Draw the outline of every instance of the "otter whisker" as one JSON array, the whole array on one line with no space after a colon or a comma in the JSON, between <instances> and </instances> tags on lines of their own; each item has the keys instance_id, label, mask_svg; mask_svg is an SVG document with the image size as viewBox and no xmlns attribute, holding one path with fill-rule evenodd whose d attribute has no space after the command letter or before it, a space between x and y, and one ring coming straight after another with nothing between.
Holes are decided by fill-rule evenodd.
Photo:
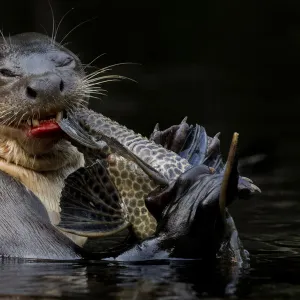
<instances>
[{"instance_id":1,"label":"otter whisker","mask_svg":"<svg viewBox=\"0 0 300 300\"><path fill-rule=\"evenodd\" d=\"M83 104L79 102L80 103L76 103L74 106L74 104L70 105L67 105L67 110L71 111L69 112L74 112L75 107L79 107L84 108L86 109L86 105L83 105Z\"/></svg>"},{"instance_id":2,"label":"otter whisker","mask_svg":"<svg viewBox=\"0 0 300 300\"><path fill-rule=\"evenodd\" d=\"M82 92L87 95L92 94L101 94L99 95L103 94L107 94L108 92L105 90L98 90L100 91L95 90L91 90L87 88L88 89L83 90Z\"/></svg>"},{"instance_id":3,"label":"otter whisker","mask_svg":"<svg viewBox=\"0 0 300 300\"><path fill-rule=\"evenodd\" d=\"M107 80L99 82L92 83L86 86L87 90L89 88L91 88L97 87L105 83L112 82L118 82L121 80L117 80L116 79L112 80Z\"/></svg>"},{"instance_id":4,"label":"otter whisker","mask_svg":"<svg viewBox=\"0 0 300 300\"><path fill-rule=\"evenodd\" d=\"M26 111L25 114L24 112L20 119L17 125L17 127L20 126L20 125L23 120L23 119L27 113Z\"/></svg>"},{"instance_id":5,"label":"otter whisker","mask_svg":"<svg viewBox=\"0 0 300 300\"><path fill-rule=\"evenodd\" d=\"M107 92L108 91L101 88L97 88L97 86L93 87L83 87L82 90L84 93L92 93L96 92L96 93L100 92L99 93L103 92Z\"/></svg>"},{"instance_id":6,"label":"otter whisker","mask_svg":"<svg viewBox=\"0 0 300 300\"><path fill-rule=\"evenodd\" d=\"M99 95L99 97L103 96L107 96L109 94L105 93L90 93L85 95L88 95L90 97L94 96L92 97L98 97Z\"/></svg>"},{"instance_id":7,"label":"otter whisker","mask_svg":"<svg viewBox=\"0 0 300 300\"><path fill-rule=\"evenodd\" d=\"M10 109L8 109L4 111L3 110L3 114L2 111L0 117L4 117L10 114L11 112L12 114L12 110Z\"/></svg>"},{"instance_id":8,"label":"otter whisker","mask_svg":"<svg viewBox=\"0 0 300 300\"><path fill-rule=\"evenodd\" d=\"M8 35L9 43L9 47L12 47L12 43L10 33Z\"/></svg>"},{"instance_id":9,"label":"otter whisker","mask_svg":"<svg viewBox=\"0 0 300 300\"><path fill-rule=\"evenodd\" d=\"M55 20L54 13L50 0L48 0L48 3L50 8L52 19L52 30L51 37L51 41L52 45L54 43L54 39L55 25Z\"/></svg>"},{"instance_id":10,"label":"otter whisker","mask_svg":"<svg viewBox=\"0 0 300 300\"><path fill-rule=\"evenodd\" d=\"M89 87L98 86L98 85L110 82L117 82L121 81L116 79L112 79L110 80L106 80L99 82L97 82L89 84Z\"/></svg>"},{"instance_id":11,"label":"otter whisker","mask_svg":"<svg viewBox=\"0 0 300 300\"><path fill-rule=\"evenodd\" d=\"M106 92L108 91L99 86L92 86L84 85L86 86L82 86L82 90L87 91L94 91L99 92L103 91Z\"/></svg>"},{"instance_id":12,"label":"otter whisker","mask_svg":"<svg viewBox=\"0 0 300 300\"><path fill-rule=\"evenodd\" d=\"M82 98L77 102L79 103L83 103L88 104L88 99Z\"/></svg>"},{"instance_id":13,"label":"otter whisker","mask_svg":"<svg viewBox=\"0 0 300 300\"><path fill-rule=\"evenodd\" d=\"M86 105L81 104L83 103L78 103L78 107L85 108L86 110Z\"/></svg>"},{"instance_id":14,"label":"otter whisker","mask_svg":"<svg viewBox=\"0 0 300 300\"><path fill-rule=\"evenodd\" d=\"M5 45L8 47L9 45L4 35L2 30L0 30L0 34L3 40Z\"/></svg>"},{"instance_id":15,"label":"otter whisker","mask_svg":"<svg viewBox=\"0 0 300 300\"><path fill-rule=\"evenodd\" d=\"M15 115L13 114L12 113L12 111L9 111L8 113L2 116L3 117L7 115L7 114L12 114L8 119L7 117L6 120L3 121L2 124L2 125L6 125Z\"/></svg>"},{"instance_id":16,"label":"otter whisker","mask_svg":"<svg viewBox=\"0 0 300 300\"><path fill-rule=\"evenodd\" d=\"M124 62L122 63L118 63L107 66L97 70L98 71L95 71L87 75L86 78L93 77L95 76L95 73L97 75L101 73L107 72L107 71L111 70L111 68L122 65L127 65L134 64L139 65L141 64L130 62Z\"/></svg>"},{"instance_id":17,"label":"otter whisker","mask_svg":"<svg viewBox=\"0 0 300 300\"><path fill-rule=\"evenodd\" d=\"M99 79L88 82L83 82L84 85L89 86L92 84L101 84L104 79L103 78L99 78ZM111 80L115 80L117 82L121 81L121 79L117 78L111 78Z\"/></svg>"},{"instance_id":18,"label":"otter whisker","mask_svg":"<svg viewBox=\"0 0 300 300\"><path fill-rule=\"evenodd\" d=\"M73 8L72 8L68 10L63 16L59 22L55 31L54 37L54 41L56 41L57 36L59 28L60 28L60 26L67 15L73 10L75 9Z\"/></svg>"},{"instance_id":19,"label":"otter whisker","mask_svg":"<svg viewBox=\"0 0 300 300\"><path fill-rule=\"evenodd\" d=\"M81 95L91 95L89 94L98 95L107 96L107 92L103 91L102 92L90 91L85 91L84 94Z\"/></svg>"},{"instance_id":20,"label":"otter whisker","mask_svg":"<svg viewBox=\"0 0 300 300\"><path fill-rule=\"evenodd\" d=\"M41 24L39 24L44 30L44 32L47 34L45 35L49 35L45 27Z\"/></svg>"},{"instance_id":21,"label":"otter whisker","mask_svg":"<svg viewBox=\"0 0 300 300\"><path fill-rule=\"evenodd\" d=\"M82 25L90 21L95 19L96 18L92 18L87 20L86 20L80 23L71 29L63 38L59 43L62 44L65 39L76 29Z\"/></svg>"},{"instance_id":22,"label":"otter whisker","mask_svg":"<svg viewBox=\"0 0 300 300\"><path fill-rule=\"evenodd\" d=\"M81 82L81 88L89 88L91 83L85 82ZM100 86L95 86L91 88L102 89L102 87Z\"/></svg>"},{"instance_id":23,"label":"otter whisker","mask_svg":"<svg viewBox=\"0 0 300 300\"><path fill-rule=\"evenodd\" d=\"M132 81L136 83L137 81L129 77L120 75L108 75L104 76L101 76L96 78L90 79L84 78L83 81L85 83L91 83L96 82L100 81L99 82L104 79L109 79L124 80L128 80Z\"/></svg>"},{"instance_id":24,"label":"otter whisker","mask_svg":"<svg viewBox=\"0 0 300 300\"><path fill-rule=\"evenodd\" d=\"M11 121L6 125L9 126L16 121L17 117L15 114L12 118L10 118Z\"/></svg>"},{"instance_id":25,"label":"otter whisker","mask_svg":"<svg viewBox=\"0 0 300 300\"><path fill-rule=\"evenodd\" d=\"M89 97L93 99L102 99L98 96L95 96L91 95ZM106 94L102 94L104 95L100 95L103 96L108 96Z\"/></svg>"},{"instance_id":26,"label":"otter whisker","mask_svg":"<svg viewBox=\"0 0 300 300\"><path fill-rule=\"evenodd\" d=\"M83 98L79 100L78 103L83 103L88 104L88 100Z\"/></svg>"},{"instance_id":27,"label":"otter whisker","mask_svg":"<svg viewBox=\"0 0 300 300\"><path fill-rule=\"evenodd\" d=\"M91 80L96 78L94 77L98 78L97 76L106 72L106 71L97 70L87 75L82 79L85 80ZM107 71L111 71L113 69L107 69Z\"/></svg>"},{"instance_id":28,"label":"otter whisker","mask_svg":"<svg viewBox=\"0 0 300 300\"><path fill-rule=\"evenodd\" d=\"M104 72L98 69L97 70L87 75L82 79L84 80L88 80L93 78L100 74L104 73Z\"/></svg>"},{"instance_id":29,"label":"otter whisker","mask_svg":"<svg viewBox=\"0 0 300 300\"><path fill-rule=\"evenodd\" d=\"M86 79L89 80L99 75L100 74L102 74L108 71L110 71L113 69L107 69L103 71L102 69L97 69L97 70L91 73L86 75L83 79L86 80Z\"/></svg>"},{"instance_id":30,"label":"otter whisker","mask_svg":"<svg viewBox=\"0 0 300 300\"><path fill-rule=\"evenodd\" d=\"M78 92L78 96L83 97L89 98L92 95L94 95L107 96L107 91L91 91L88 89L84 89L86 90L82 90Z\"/></svg>"},{"instance_id":31,"label":"otter whisker","mask_svg":"<svg viewBox=\"0 0 300 300\"><path fill-rule=\"evenodd\" d=\"M82 64L84 70L89 68L98 70L99 68L96 66L92 66L88 64Z\"/></svg>"},{"instance_id":32,"label":"otter whisker","mask_svg":"<svg viewBox=\"0 0 300 300\"><path fill-rule=\"evenodd\" d=\"M87 91L80 93L79 96L88 98L92 96L93 94L93 96L97 95L102 96L107 96L107 91L106 93L102 92L88 92Z\"/></svg>"},{"instance_id":33,"label":"otter whisker","mask_svg":"<svg viewBox=\"0 0 300 300\"><path fill-rule=\"evenodd\" d=\"M96 61L96 60L105 55L107 54L105 53L103 53L99 55L90 62L89 63L85 65L84 69L88 67L93 67L90 65Z\"/></svg>"},{"instance_id":34,"label":"otter whisker","mask_svg":"<svg viewBox=\"0 0 300 300\"><path fill-rule=\"evenodd\" d=\"M66 47L68 45L73 44L71 42L67 42L60 45L64 46L62 47Z\"/></svg>"}]
</instances>

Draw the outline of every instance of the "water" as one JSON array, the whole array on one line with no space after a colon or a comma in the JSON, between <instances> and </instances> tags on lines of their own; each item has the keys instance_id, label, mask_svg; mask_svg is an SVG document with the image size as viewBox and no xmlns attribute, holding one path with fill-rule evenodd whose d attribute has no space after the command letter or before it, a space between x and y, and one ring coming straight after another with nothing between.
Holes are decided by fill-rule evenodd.
<instances>
[{"instance_id":1,"label":"water","mask_svg":"<svg viewBox=\"0 0 300 300\"><path fill-rule=\"evenodd\" d=\"M26 299L33 297L40 299L48 299L69 297L74 298L87 299L191 299L206 298L215 299L230 295L252 299L262 298L267 299L297 299L300 295L300 279L299 275L300 259L299 253L300 241L299 229L300 225L300 208L298 204L300 190L295 179L300 178L300 173L296 167L276 166L278 167L254 176L255 182L263 189L263 194L249 200L235 203L231 210L237 224L242 239L251 256L250 267L242 272L233 269L230 274L216 270L208 269L199 261L164 261L137 263L119 263L103 261L77 262L71 262L1 261L0 296L15 299Z\"/></svg>"}]
</instances>

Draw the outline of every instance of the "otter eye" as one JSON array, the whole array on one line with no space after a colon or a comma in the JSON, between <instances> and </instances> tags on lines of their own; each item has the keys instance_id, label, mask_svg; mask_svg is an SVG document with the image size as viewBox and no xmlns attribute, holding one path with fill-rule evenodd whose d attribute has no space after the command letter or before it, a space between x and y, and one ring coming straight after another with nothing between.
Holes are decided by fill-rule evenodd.
<instances>
[{"instance_id":1,"label":"otter eye","mask_svg":"<svg viewBox=\"0 0 300 300\"><path fill-rule=\"evenodd\" d=\"M17 75L10 70L8 69L0 69L0 75L4 76L5 77L16 77Z\"/></svg>"},{"instance_id":2,"label":"otter eye","mask_svg":"<svg viewBox=\"0 0 300 300\"><path fill-rule=\"evenodd\" d=\"M58 67L64 67L69 66L74 63L74 59L71 57L66 57L59 65Z\"/></svg>"}]
</instances>

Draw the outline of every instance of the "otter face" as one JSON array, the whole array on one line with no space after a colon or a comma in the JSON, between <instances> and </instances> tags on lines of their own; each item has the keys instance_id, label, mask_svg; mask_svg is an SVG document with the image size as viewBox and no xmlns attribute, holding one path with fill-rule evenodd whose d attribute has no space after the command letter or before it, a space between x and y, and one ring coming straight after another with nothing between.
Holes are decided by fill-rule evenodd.
<instances>
[{"instance_id":1,"label":"otter face","mask_svg":"<svg viewBox=\"0 0 300 300\"><path fill-rule=\"evenodd\" d=\"M87 95L83 92L84 71L79 58L70 51L52 40L48 37L37 33L26 33L13 36L6 39L0 39L0 135L17 141L26 152L34 155L48 152L51 148L62 136L62 132L56 122L62 118L64 110L87 104Z\"/></svg>"}]
</instances>

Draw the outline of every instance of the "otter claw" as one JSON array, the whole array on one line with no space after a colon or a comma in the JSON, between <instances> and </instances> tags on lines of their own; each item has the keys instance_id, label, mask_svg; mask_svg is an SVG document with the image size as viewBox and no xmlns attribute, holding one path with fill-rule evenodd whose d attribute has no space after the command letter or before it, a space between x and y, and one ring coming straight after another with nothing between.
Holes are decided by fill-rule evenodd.
<instances>
[{"instance_id":1,"label":"otter claw","mask_svg":"<svg viewBox=\"0 0 300 300\"><path fill-rule=\"evenodd\" d=\"M261 189L255 185L253 184L250 185L254 192L258 192L261 193Z\"/></svg>"},{"instance_id":2,"label":"otter claw","mask_svg":"<svg viewBox=\"0 0 300 300\"><path fill-rule=\"evenodd\" d=\"M243 179L251 183L252 183L254 182L250 179L246 177L240 177Z\"/></svg>"},{"instance_id":3,"label":"otter claw","mask_svg":"<svg viewBox=\"0 0 300 300\"><path fill-rule=\"evenodd\" d=\"M213 137L215 138L219 138L219 137L221 134L221 132L219 132Z\"/></svg>"}]
</instances>

